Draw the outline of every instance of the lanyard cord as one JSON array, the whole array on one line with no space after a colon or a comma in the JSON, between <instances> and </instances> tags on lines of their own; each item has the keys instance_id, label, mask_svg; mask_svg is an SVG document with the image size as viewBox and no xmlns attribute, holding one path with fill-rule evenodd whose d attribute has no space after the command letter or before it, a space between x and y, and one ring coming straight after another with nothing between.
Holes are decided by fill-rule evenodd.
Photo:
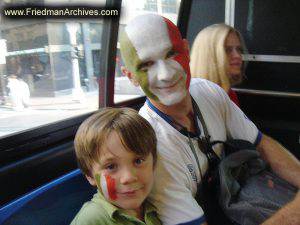
<instances>
[{"instance_id":1,"label":"lanyard cord","mask_svg":"<svg viewBox=\"0 0 300 225\"><path fill-rule=\"evenodd\" d=\"M191 95L192 104L194 115L194 124L197 131L201 131L198 125L197 118L199 119L202 125L204 133L204 137L196 136L199 149L205 155L208 160L209 166L209 168L212 160L212 159L216 158L220 160L219 156L211 149L210 138L207 128L200 110L197 104ZM196 151L192 141L191 133L187 130L187 128L183 126L171 117L161 112L152 105L150 101L148 103L150 108L163 118L178 131L188 137L189 145L192 152L196 160L198 168L200 173L201 179L202 181L203 176L200 165L199 159L196 153Z\"/></svg>"},{"instance_id":2,"label":"lanyard cord","mask_svg":"<svg viewBox=\"0 0 300 225\"><path fill-rule=\"evenodd\" d=\"M197 157L196 151L192 142L189 132L187 132L188 137L189 141L189 144L193 154L196 160L197 164L200 174L201 179L201 181L203 177L202 172L200 165L198 155Z\"/></svg>"},{"instance_id":3,"label":"lanyard cord","mask_svg":"<svg viewBox=\"0 0 300 225\"><path fill-rule=\"evenodd\" d=\"M201 112L197 104L193 98L191 96L192 100L192 103L193 109L196 114L196 115L200 121L202 125L204 132L205 137L207 140L209 144L210 136L208 133L208 131L205 123ZM198 124L197 122L196 124Z\"/></svg>"},{"instance_id":4,"label":"lanyard cord","mask_svg":"<svg viewBox=\"0 0 300 225\"><path fill-rule=\"evenodd\" d=\"M200 152L201 150L209 161L209 158L207 154L209 151L209 147L208 149L207 144L209 144L210 136L209 136L207 128L200 110L197 104L193 98L191 97L192 98L192 102L193 110L195 114L195 126L197 126L197 129L200 130L200 129L198 126L197 117L198 117L202 125L204 132L205 137L201 138L202 137L197 137L198 146L200 150ZM199 160L198 156L197 156L195 148L190 135L190 132L188 132L187 128L183 126L175 120L172 117L171 119L173 124L180 128L183 132L187 134L189 143L189 145L196 160L197 164L200 173L201 181L203 178L203 176Z\"/></svg>"}]
</instances>

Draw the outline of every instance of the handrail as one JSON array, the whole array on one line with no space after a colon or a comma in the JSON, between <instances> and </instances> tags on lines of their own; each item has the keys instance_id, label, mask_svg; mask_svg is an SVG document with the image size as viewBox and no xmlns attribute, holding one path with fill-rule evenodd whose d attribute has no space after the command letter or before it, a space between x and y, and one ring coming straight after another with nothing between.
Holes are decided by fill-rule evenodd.
<instances>
[{"instance_id":1,"label":"handrail","mask_svg":"<svg viewBox=\"0 0 300 225\"><path fill-rule=\"evenodd\" d=\"M235 91L239 93L243 93L257 95L271 96L280 97L287 97L300 98L300 93L292 92L283 92L277 91L261 90L249 89L235 88L231 88Z\"/></svg>"}]
</instances>

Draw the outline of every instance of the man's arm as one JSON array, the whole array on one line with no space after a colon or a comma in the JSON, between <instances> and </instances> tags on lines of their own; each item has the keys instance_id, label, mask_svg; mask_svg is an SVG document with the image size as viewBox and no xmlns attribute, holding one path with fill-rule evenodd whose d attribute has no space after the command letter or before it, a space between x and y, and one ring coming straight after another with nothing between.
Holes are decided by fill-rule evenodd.
<instances>
[{"instance_id":1,"label":"man's arm","mask_svg":"<svg viewBox=\"0 0 300 225\"><path fill-rule=\"evenodd\" d=\"M262 225L279 225L277 224L284 225L299 225L300 223L300 193L299 191L294 200L289 203L284 207L277 212L270 218L263 223Z\"/></svg>"},{"instance_id":2,"label":"man's arm","mask_svg":"<svg viewBox=\"0 0 300 225\"><path fill-rule=\"evenodd\" d=\"M267 161L270 165L273 172L293 185L299 188L300 186L300 163L291 153L275 140L268 136L263 134L262 138L260 142L257 147L257 149L261 154L262 158Z\"/></svg>"},{"instance_id":3,"label":"man's arm","mask_svg":"<svg viewBox=\"0 0 300 225\"><path fill-rule=\"evenodd\" d=\"M289 152L283 146L273 139L264 134L261 140L257 147L257 149L261 154L263 158L269 163L273 172L290 183L299 188L300 186L300 162ZM273 215L273 216L263 223L263 225L279 225L277 224L286 225L300 225L300 194L299 190L294 199L280 210Z\"/></svg>"}]
</instances>

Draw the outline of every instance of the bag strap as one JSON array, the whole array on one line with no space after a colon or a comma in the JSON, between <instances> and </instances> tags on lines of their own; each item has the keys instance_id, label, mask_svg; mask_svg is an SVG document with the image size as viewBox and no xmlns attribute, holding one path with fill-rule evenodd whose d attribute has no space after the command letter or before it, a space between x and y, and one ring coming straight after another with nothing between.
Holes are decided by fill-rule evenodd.
<instances>
[{"instance_id":1,"label":"bag strap","mask_svg":"<svg viewBox=\"0 0 300 225\"><path fill-rule=\"evenodd\" d=\"M195 100L191 97L192 99L192 103L193 109L196 114L202 125L205 137L204 138L200 138L199 136L199 141L198 143L201 151L203 151L210 162L213 161L215 162L212 164L218 164L221 159L217 154L213 151L211 142L210 141L210 136L208 132L208 130L201 112ZM219 161L214 161L217 160Z\"/></svg>"},{"instance_id":2,"label":"bag strap","mask_svg":"<svg viewBox=\"0 0 300 225\"><path fill-rule=\"evenodd\" d=\"M193 109L200 121L202 125L204 132L204 134L208 141L210 138L210 136L208 132L207 127L204 120L201 112L199 108L197 103L196 102L193 98L191 95L192 101L192 103Z\"/></svg>"}]
</instances>

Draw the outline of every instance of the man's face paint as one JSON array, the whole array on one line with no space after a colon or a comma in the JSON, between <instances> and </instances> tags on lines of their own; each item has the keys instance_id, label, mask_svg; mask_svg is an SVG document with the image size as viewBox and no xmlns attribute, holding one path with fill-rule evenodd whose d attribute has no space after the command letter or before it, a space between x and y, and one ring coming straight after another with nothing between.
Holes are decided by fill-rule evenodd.
<instances>
[{"instance_id":1,"label":"man's face paint","mask_svg":"<svg viewBox=\"0 0 300 225\"><path fill-rule=\"evenodd\" d=\"M165 105L172 105L178 103L186 96L190 81L189 58L187 49L184 48L184 43L178 30L174 24L169 20L157 15L148 14L137 18L126 27L126 31L121 38L121 51L126 65L133 74L148 97Z\"/></svg>"},{"instance_id":2,"label":"man's face paint","mask_svg":"<svg viewBox=\"0 0 300 225\"><path fill-rule=\"evenodd\" d=\"M97 188L98 186L98 188L106 199L108 199L113 200L113 201L117 199L116 183L115 179L108 175L102 175L96 174Z\"/></svg>"}]
</instances>

